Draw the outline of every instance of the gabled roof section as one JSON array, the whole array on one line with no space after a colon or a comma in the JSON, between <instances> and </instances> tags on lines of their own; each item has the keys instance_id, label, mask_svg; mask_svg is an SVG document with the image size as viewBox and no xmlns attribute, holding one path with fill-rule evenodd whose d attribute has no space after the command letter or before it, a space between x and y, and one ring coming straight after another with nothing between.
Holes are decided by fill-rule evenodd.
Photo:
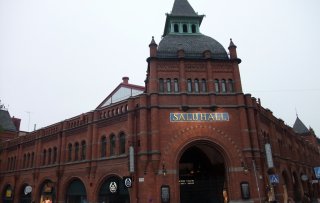
<instances>
[{"instance_id":1,"label":"gabled roof section","mask_svg":"<svg viewBox=\"0 0 320 203\"><path fill-rule=\"evenodd\" d=\"M0 110L0 124L1 128L5 131L9 131L16 132L17 130L12 120L8 111L6 110Z\"/></svg>"},{"instance_id":2,"label":"gabled roof section","mask_svg":"<svg viewBox=\"0 0 320 203\"><path fill-rule=\"evenodd\" d=\"M99 104L99 105L96 109L102 108L110 105L127 99L133 96L135 96L139 95L143 93L145 89L145 87L131 84L128 83L129 78L127 77L123 77L123 82L118 85L103 101L103 102Z\"/></svg>"},{"instance_id":3,"label":"gabled roof section","mask_svg":"<svg viewBox=\"0 0 320 203\"><path fill-rule=\"evenodd\" d=\"M187 0L175 0L171 14L171 15L176 16L198 16L197 14Z\"/></svg>"},{"instance_id":4,"label":"gabled roof section","mask_svg":"<svg viewBox=\"0 0 320 203\"><path fill-rule=\"evenodd\" d=\"M309 133L309 130L308 129L299 118L300 117L297 117L295 122L293 126L293 129L296 133L301 134Z\"/></svg>"}]
</instances>

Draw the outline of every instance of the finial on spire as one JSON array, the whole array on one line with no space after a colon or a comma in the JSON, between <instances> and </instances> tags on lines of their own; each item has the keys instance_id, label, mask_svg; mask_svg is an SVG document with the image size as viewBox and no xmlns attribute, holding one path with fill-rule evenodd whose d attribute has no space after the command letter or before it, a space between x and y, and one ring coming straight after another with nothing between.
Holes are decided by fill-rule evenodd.
<instances>
[{"instance_id":1,"label":"finial on spire","mask_svg":"<svg viewBox=\"0 0 320 203\"><path fill-rule=\"evenodd\" d=\"M154 45L157 46L157 45L154 39L154 36L152 36L152 39L149 45L150 46Z\"/></svg>"},{"instance_id":2,"label":"finial on spire","mask_svg":"<svg viewBox=\"0 0 320 203\"><path fill-rule=\"evenodd\" d=\"M229 48L232 47L236 47L236 46L233 42L231 37L230 40Z\"/></svg>"},{"instance_id":3,"label":"finial on spire","mask_svg":"<svg viewBox=\"0 0 320 203\"><path fill-rule=\"evenodd\" d=\"M154 36L152 36L152 39L150 45L149 43L150 53L150 57L156 57L157 55L157 46L158 46L155 41L154 38Z\"/></svg>"}]
</instances>

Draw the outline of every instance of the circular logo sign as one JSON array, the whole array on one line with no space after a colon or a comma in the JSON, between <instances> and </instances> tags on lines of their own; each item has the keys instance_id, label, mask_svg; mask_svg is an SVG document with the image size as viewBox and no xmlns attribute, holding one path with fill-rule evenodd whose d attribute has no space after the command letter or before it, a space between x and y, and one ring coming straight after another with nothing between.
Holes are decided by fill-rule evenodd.
<instances>
[{"instance_id":1,"label":"circular logo sign","mask_svg":"<svg viewBox=\"0 0 320 203\"><path fill-rule=\"evenodd\" d=\"M32 187L30 186L26 186L24 190L24 194L26 195L32 192Z\"/></svg>"},{"instance_id":2,"label":"circular logo sign","mask_svg":"<svg viewBox=\"0 0 320 203\"><path fill-rule=\"evenodd\" d=\"M128 178L125 178L124 182L126 187L128 188L132 187L132 181L130 177L126 177Z\"/></svg>"},{"instance_id":3,"label":"circular logo sign","mask_svg":"<svg viewBox=\"0 0 320 203\"><path fill-rule=\"evenodd\" d=\"M303 181L307 181L308 180L308 176L304 174L301 176L301 180Z\"/></svg>"},{"instance_id":4,"label":"circular logo sign","mask_svg":"<svg viewBox=\"0 0 320 203\"><path fill-rule=\"evenodd\" d=\"M117 191L117 186L116 182L110 182L109 189L111 193L116 193Z\"/></svg>"}]
</instances>

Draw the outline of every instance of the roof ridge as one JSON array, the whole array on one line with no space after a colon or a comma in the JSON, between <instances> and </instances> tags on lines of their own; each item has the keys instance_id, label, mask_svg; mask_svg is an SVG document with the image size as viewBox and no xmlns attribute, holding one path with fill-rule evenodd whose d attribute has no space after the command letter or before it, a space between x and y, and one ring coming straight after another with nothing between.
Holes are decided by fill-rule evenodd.
<instances>
[{"instance_id":1,"label":"roof ridge","mask_svg":"<svg viewBox=\"0 0 320 203\"><path fill-rule=\"evenodd\" d=\"M189 0L175 0L172 10L171 15L176 16L198 16L198 15L194 10L188 1Z\"/></svg>"}]
</instances>

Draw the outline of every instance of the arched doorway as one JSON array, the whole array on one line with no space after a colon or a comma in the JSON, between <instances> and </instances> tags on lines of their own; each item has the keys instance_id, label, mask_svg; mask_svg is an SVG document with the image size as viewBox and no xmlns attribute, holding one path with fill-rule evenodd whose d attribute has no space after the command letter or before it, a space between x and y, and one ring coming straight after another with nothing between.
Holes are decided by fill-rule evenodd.
<instances>
[{"instance_id":1,"label":"arched doorway","mask_svg":"<svg viewBox=\"0 0 320 203\"><path fill-rule=\"evenodd\" d=\"M186 149L182 155L179 162L179 172L180 194L180 203L197 203L201 202L208 203L222 203L227 202L227 187L225 173L225 166L224 159L219 151L212 146L207 144L197 144Z\"/></svg>"},{"instance_id":2,"label":"arched doorway","mask_svg":"<svg viewBox=\"0 0 320 203\"><path fill-rule=\"evenodd\" d=\"M54 203L56 198L55 185L51 180L47 180L45 181L44 181L40 188L40 201L39 203L47 202L51 202Z\"/></svg>"},{"instance_id":3,"label":"arched doorway","mask_svg":"<svg viewBox=\"0 0 320 203\"><path fill-rule=\"evenodd\" d=\"M291 189L291 185L289 179L288 173L284 170L282 173L283 183L283 200L284 202L288 202L289 198L292 199L289 194L290 191L292 195Z\"/></svg>"},{"instance_id":4,"label":"arched doorway","mask_svg":"<svg viewBox=\"0 0 320 203\"><path fill-rule=\"evenodd\" d=\"M26 184L24 184L20 190L20 192L19 199L20 199L19 203L31 203L32 201L32 187L30 185Z\"/></svg>"},{"instance_id":5,"label":"arched doorway","mask_svg":"<svg viewBox=\"0 0 320 203\"><path fill-rule=\"evenodd\" d=\"M67 188L66 199L66 203L85 203L87 202L87 198L86 191L84 184L80 180L76 179L77 180L73 180L69 185L68 190Z\"/></svg>"},{"instance_id":6,"label":"arched doorway","mask_svg":"<svg viewBox=\"0 0 320 203\"><path fill-rule=\"evenodd\" d=\"M99 193L98 199L99 199L98 203L130 203L130 199L128 189L123 183L122 179L118 177L114 176L107 178L102 184L100 188Z\"/></svg>"},{"instance_id":7,"label":"arched doorway","mask_svg":"<svg viewBox=\"0 0 320 203\"><path fill-rule=\"evenodd\" d=\"M8 184L4 189L2 195L2 202L5 203L12 203L13 201L13 190L12 186Z\"/></svg>"},{"instance_id":8,"label":"arched doorway","mask_svg":"<svg viewBox=\"0 0 320 203\"><path fill-rule=\"evenodd\" d=\"M294 172L293 173L293 181L294 197L294 201L296 202L300 202L302 199L302 195L301 188L298 175Z\"/></svg>"}]
</instances>

